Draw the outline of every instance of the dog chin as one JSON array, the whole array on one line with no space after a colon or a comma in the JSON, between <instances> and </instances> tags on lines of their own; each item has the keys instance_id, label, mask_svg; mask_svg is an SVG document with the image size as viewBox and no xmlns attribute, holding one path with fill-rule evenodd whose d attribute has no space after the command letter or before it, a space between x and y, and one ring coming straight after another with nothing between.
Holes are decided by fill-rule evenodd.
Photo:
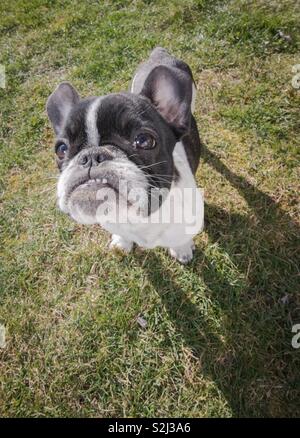
<instances>
[{"instance_id":1,"label":"dog chin","mask_svg":"<svg viewBox=\"0 0 300 438\"><path fill-rule=\"evenodd\" d=\"M98 212L101 208L101 206L109 196L111 205L113 195L115 198L115 192L113 188L104 185L98 180L88 180L71 191L68 197L67 206L70 216L77 222L83 224L94 224L100 222L97 220Z\"/></svg>"},{"instance_id":2,"label":"dog chin","mask_svg":"<svg viewBox=\"0 0 300 438\"><path fill-rule=\"evenodd\" d=\"M143 218L148 217L148 196L146 191L142 190L136 191L136 197L131 193L122 193L109 186L102 186L96 183L90 181L75 189L70 196L68 202L68 211L70 215L76 222L88 225L95 224L99 224L106 228L110 224L138 223Z\"/></svg>"}]
</instances>

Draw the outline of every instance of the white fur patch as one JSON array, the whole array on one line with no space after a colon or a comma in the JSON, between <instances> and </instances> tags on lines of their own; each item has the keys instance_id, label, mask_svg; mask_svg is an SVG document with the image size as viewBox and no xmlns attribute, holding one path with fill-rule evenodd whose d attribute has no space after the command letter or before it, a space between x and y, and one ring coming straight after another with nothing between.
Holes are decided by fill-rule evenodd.
<instances>
[{"instance_id":1,"label":"white fur patch","mask_svg":"<svg viewBox=\"0 0 300 438\"><path fill-rule=\"evenodd\" d=\"M59 208L65 213L68 213L68 210L66 202L66 185L69 178L73 170L72 167L72 160L63 170L59 177L58 181L57 190L57 200Z\"/></svg>"},{"instance_id":2,"label":"white fur patch","mask_svg":"<svg viewBox=\"0 0 300 438\"><path fill-rule=\"evenodd\" d=\"M195 85L193 82L192 87L192 98L191 107L191 111L193 114L195 110L195 106L196 98L197 90Z\"/></svg>"},{"instance_id":3,"label":"white fur patch","mask_svg":"<svg viewBox=\"0 0 300 438\"><path fill-rule=\"evenodd\" d=\"M97 127L97 115L100 104L102 98L100 97L96 98L94 102L89 106L86 117L86 130L88 141L89 146L98 146L99 144L100 138L99 133Z\"/></svg>"}]
</instances>

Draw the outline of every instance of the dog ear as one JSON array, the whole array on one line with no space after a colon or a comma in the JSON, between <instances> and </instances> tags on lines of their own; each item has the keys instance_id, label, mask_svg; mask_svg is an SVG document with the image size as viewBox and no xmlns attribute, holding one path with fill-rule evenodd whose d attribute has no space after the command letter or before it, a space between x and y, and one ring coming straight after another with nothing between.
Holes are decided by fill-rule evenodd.
<instances>
[{"instance_id":1,"label":"dog ear","mask_svg":"<svg viewBox=\"0 0 300 438\"><path fill-rule=\"evenodd\" d=\"M192 80L188 73L176 68L171 68L161 65L153 69L148 76L144 84L141 94L149 98L152 103L174 131L176 138L180 138L189 130L191 118L192 86Z\"/></svg>"},{"instance_id":2,"label":"dog ear","mask_svg":"<svg viewBox=\"0 0 300 438\"><path fill-rule=\"evenodd\" d=\"M79 102L80 98L77 92L73 86L68 82L62 82L54 91L49 97L47 101L46 108L48 116L51 122L56 135L59 135L63 127L65 121L69 113L75 104Z\"/></svg>"}]
</instances>

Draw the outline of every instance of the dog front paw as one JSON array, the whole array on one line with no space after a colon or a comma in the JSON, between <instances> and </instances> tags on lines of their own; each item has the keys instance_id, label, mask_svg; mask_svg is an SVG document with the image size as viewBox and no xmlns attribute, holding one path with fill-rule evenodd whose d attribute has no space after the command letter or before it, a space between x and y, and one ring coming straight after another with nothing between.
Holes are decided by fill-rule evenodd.
<instances>
[{"instance_id":1,"label":"dog front paw","mask_svg":"<svg viewBox=\"0 0 300 438\"><path fill-rule=\"evenodd\" d=\"M169 251L171 256L177 260L182 264L186 264L190 262L192 260L193 256L193 251L195 248L194 242L193 241L188 244L180 247L174 248L170 248Z\"/></svg>"},{"instance_id":2,"label":"dog front paw","mask_svg":"<svg viewBox=\"0 0 300 438\"><path fill-rule=\"evenodd\" d=\"M133 242L129 241L118 235L114 235L116 234L112 235L112 239L109 246L110 249L115 249L123 251L127 253L130 252L133 246Z\"/></svg>"}]
</instances>

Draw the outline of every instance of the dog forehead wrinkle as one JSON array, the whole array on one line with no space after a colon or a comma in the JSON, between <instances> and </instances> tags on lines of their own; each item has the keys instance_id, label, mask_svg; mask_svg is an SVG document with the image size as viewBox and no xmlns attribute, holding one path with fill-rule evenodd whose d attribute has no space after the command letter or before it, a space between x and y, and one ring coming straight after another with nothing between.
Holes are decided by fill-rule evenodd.
<instances>
[{"instance_id":1,"label":"dog forehead wrinkle","mask_svg":"<svg viewBox=\"0 0 300 438\"><path fill-rule=\"evenodd\" d=\"M100 141L100 137L97 125L98 116L98 112L101 104L102 97L98 97L91 103L87 110L86 117L86 132L89 146L98 146Z\"/></svg>"},{"instance_id":2,"label":"dog forehead wrinkle","mask_svg":"<svg viewBox=\"0 0 300 438\"><path fill-rule=\"evenodd\" d=\"M151 113L151 105L144 99L130 93L114 93L104 97L101 104L101 111L98 112L98 127L101 135L103 130L105 133L107 129L119 131L128 128L133 129L138 126L144 121L151 120L153 116ZM144 113L146 117L143 117Z\"/></svg>"},{"instance_id":3,"label":"dog forehead wrinkle","mask_svg":"<svg viewBox=\"0 0 300 438\"><path fill-rule=\"evenodd\" d=\"M100 134L101 141L109 140L112 134L117 134L129 139L132 133L140 129L153 129L163 140L167 139L172 142L169 138L173 133L157 110L146 97L137 95L133 93L114 93L103 97L101 104L101 111L98 111L98 130ZM175 146L175 137L174 144Z\"/></svg>"}]
</instances>

